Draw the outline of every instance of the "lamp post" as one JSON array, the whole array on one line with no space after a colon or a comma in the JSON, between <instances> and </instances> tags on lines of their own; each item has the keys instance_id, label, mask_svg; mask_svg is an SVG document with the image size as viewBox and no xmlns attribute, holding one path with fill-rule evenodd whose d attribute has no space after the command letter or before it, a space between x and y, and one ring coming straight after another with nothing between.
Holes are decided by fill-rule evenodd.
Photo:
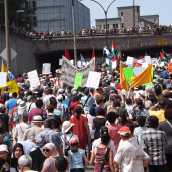
<instances>
[{"instance_id":1,"label":"lamp post","mask_svg":"<svg viewBox=\"0 0 172 172\"><path fill-rule=\"evenodd\" d=\"M106 24L106 39L107 49L108 47L108 36L107 23L107 13L110 7L115 1L115 0L112 1L108 7L106 11L103 6L98 2L95 0L90 0L93 1L102 7L103 10L105 14Z\"/></svg>"},{"instance_id":2,"label":"lamp post","mask_svg":"<svg viewBox=\"0 0 172 172\"><path fill-rule=\"evenodd\" d=\"M57 17L54 18L49 20L48 26L48 30L50 33L50 25L51 21L55 19L60 19Z\"/></svg>"},{"instance_id":3,"label":"lamp post","mask_svg":"<svg viewBox=\"0 0 172 172\"><path fill-rule=\"evenodd\" d=\"M135 27L135 0L133 0L133 27Z\"/></svg>"},{"instance_id":4,"label":"lamp post","mask_svg":"<svg viewBox=\"0 0 172 172\"><path fill-rule=\"evenodd\" d=\"M77 66L77 54L76 41L76 36L75 23L75 17L74 4L74 0L72 0L72 14L73 26L73 30L74 44L74 65Z\"/></svg>"}]
</instances>

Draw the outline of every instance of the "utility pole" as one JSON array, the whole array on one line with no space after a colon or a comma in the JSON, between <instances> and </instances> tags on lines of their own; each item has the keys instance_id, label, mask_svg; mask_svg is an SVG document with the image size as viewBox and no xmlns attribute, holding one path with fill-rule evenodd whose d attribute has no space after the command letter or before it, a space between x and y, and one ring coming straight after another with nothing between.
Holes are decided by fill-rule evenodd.
<instances>
[{"instance_id":1,"label":"utility pole","mask_svg":"<svg viewBox=\"0 0 172 172\"><path fill-rule=\"evenodd\" d=\"M9 40L9 28L8 13L8 0L4 0L5 15L5 29L6 43L6 59L7 65L6 63L7 68L7 72L10 68L10 55Z\"/></svg>"},{"instance_id":2,"label":"utility pole","mask_svg":"<svg viewBox=\"0 0 172 172\"><path fill-rule=\"evenodd\" d=\"M74 65L77 66L77 54L76 41L76 36L75 23L75 18L74 5L74 0L72 0L72 12L73 26L73 30L74 44Z\"/></svg>"},{"instance_id":3,"label":"utility pole","mask_svg":"<svg viewBox=\"0 0 172 172\"><path fill-rule=\"evenodd\" d=\"M133 27L135 27L135 0L133 0Z\"/></svg>"}]
</instances>

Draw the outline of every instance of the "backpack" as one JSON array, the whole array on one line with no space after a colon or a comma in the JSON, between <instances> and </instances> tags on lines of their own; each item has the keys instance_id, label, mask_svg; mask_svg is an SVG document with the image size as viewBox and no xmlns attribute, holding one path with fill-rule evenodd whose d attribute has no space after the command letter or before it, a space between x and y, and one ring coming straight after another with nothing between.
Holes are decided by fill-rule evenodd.
<instances>
[{"instance_id":1,"label":"backpack","mask_svg":"<svg viewBox=\"0 0 172 172\"><path fill-rule=\"evenodd\" d=\"M21 121L21 117L22 115L19 116L18 113L18 108L16 107L13 113L13 121L15 124L19 124ZM26 114L28 112L25 110L24 109L23 114Z\"/></svg>"},{"instance_id":2,"label":"backpack","mask_svg":"<svg viewBox=\"0 0 172 172\"><path fill-rule=\"evenodd\" d=\"M64 155L67 156L68 156L68 152L70 149L69 141L66 142L66 138L64 141L65 141L64 148ZM72 134L69 140L74 136ZM66 137L65 134L64 137Z\"/></svg>"},{"instance_id":3,"label":"backpack","mask_svg":"<svg viewBox=\"0 0 172 172\"><path fill-rule=\"evenodd\" d=\"M162 93L161 86L158 84L157 83L154 87L156 95L160 95Z\"/></svg>"},{"instance_id":4,"label":"backpack","mask_svg":"<svg viewBox=\"0 0 172 172\"><path fill-rule=\"evenodd\" d=\"M9 100L9 92L8 94L4 93L2 97L2 98L4 101L5 102Z\"/></svg>"},{"instance_id":5,"label":"backpack","mask_svg":"<svg viewBox=\"0 0 172 172\"><path fill-rule=\"evenodd\" d=\"M3 137L7 135L4 134L0 136L0 145L3 144Z\"/></svg>"}]
</instances>

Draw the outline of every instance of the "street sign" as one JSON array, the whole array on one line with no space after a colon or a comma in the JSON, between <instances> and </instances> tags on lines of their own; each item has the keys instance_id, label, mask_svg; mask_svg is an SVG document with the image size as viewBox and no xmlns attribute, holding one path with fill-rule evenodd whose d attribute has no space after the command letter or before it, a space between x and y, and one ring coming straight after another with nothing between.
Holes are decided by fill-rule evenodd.
<instances>
[{"instance_id":1,"label":"street sign","mask_svg":"<svg viewBox=\"0 0 172 172\"><path fill-rule=\"evenodd\" d=\"M11 61L16 57L17 53L11 48L10 49L10 53ZM5 61L6 59L6 47L4 50L0 55Z\"/></svg>"},{"instance_id":2,"label":"street sign","mask_svg":"<svg viewBox=\"0 0 172 172\"><path fill-rule=\"evenodd\" d=\"M16 12L18 13L23 12L25 12L25 10L17 10Z\"/></svg>"},{"instance_id":3,"label":"street sign","mask_svg":"<svg viewBox=\"0 0 172 172\"><path fill-rule=\"evenodd\" d=\"M158 40L158 45L165 45L165 40Z\"/></svg>"}]
</instances>

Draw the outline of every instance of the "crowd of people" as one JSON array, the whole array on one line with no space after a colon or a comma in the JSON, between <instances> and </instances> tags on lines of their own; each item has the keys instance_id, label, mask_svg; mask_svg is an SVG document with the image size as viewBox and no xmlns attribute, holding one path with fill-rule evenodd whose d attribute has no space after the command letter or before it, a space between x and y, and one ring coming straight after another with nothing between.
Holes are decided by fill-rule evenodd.
<instances>
[{"instance_id":1,"label":"crowd of people","mask_svg":"<svg viewBox=\"0 0 172 172\"><path fill-rule=\"evenodd\" d=\"M17 172L22 171L57 172L84 172L89 162L94 168L94 172L100 172L104 171L109 172L142 172L146 171L153 172L168 172L172 171L172 92L172 75L167 70L166 66L154 68L154 75L152 85L141 85L134 88L130 88L128 92L122 89L120 83L120 72L115 70L109 71L108 67L102 67L97 64L96 71L101 73L101 77L98 89L83 87L76 89L64 83L60 84L61 70L56 70L56 75L45 75L39 74L40 84L37 88L31 88L28 78L27 73L19 74L16 80L19 90L18 92L8 93L8 87L4 87L4 91L0 96L0 172L8 172L12 171Z\"/></svg>"}]
</instances>

